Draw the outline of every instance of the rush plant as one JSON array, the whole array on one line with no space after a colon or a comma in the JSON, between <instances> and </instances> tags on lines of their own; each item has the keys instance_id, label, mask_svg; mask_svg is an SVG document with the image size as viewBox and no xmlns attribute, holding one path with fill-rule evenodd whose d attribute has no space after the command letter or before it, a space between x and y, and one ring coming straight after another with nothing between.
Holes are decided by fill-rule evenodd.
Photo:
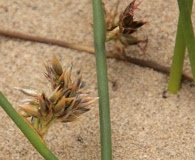
<instances>
[{"instance_id":1,"label":"rush plant","mask_svg":"<svg viewBox=\"0 0 195 160\"><path fill-rule=\"evenodd\" d=\"M0 104L5 111L20 129L31 143L44 158L48 160L57 160L57 158L46 146L44 140L44 136L48 131L51 125L55 123L65 123L74 121L80 116L89 111L89 106L98 99L97 97L90 97L88 92L82 88L82 77L81 72L78 73L76 81L72 81L71 75L73 65L72 61L69 66L64 70L55 55L50 64L45 63L46 70L45 75L51 86L51 92L48 96L45 92L39 92L40 89L36 89L28 87L18 87L16 88L30 98L24 99L18 112L11 105L4 95L0 91ZM106 9L101 0L93 0L93 10L94 44L95 49L98 86L99 106L100 118L101 156L102 160L112 160L112 144L111 135L110 112L109 101L108 84L105 43L112 41L114 41L117 49L125 59L125 49L131 45L136 45L144 50L147 45L148 39L139 39L133 35L140 28L146 24L146 22L134 20L134 13L140 4L141 2L136 4L136 0L133 0L122 12L118 12L119 0L113 6L110 11ZM178 0L179 12L180 10L173 60L168 88L171 92L176 93L180 85L182 71L184 58L185 48L188 50L193 76L195 80L195 41L191 17L191 12L193 0ZM44 43L62 46L94 53L94 49L87 47L63 42L59 40L51 40L46 38L29 36L22 34L17 34L14 32L1 32L1 34L12 37ZM141 61L136 59L133 63L137 64ZM146 65L141 66L151 66L149 61ZM144 47L139 46L144 42ZM169 73L169 69L165 71ZM156 70L160 71L159 67Z\"/></svg>"},{"instance_id":2,"label":"rush plant","mask_svg":"<svg viewBox=\"0 0 195 160\"><path fill-rule=\"evenodd\" d=\"M50 160L57 160L57 158L46 146L44 140L44 136L47 132L50 126L56 123L62 122L63 123L71 122L77 120L79 116L89 111L88 106L98 99L97 97L88 97L89 92L84 90L82 87L82 75L80 70L76 81L72 81L71 75L73 64L71 63L64 71L58 59L54 55L52 60L50 64L45 64L46 71L45 74L46 79L50 82L51 86L51 93L48 95L35 89L28 87L23 88L15 87L30 98L24 99L19 111L18 113L11 105L3 95L4 94L0 93L0 104L5 111L12 119L21 130L31 143L45 159Z\"/></svg>"}]
</instances>

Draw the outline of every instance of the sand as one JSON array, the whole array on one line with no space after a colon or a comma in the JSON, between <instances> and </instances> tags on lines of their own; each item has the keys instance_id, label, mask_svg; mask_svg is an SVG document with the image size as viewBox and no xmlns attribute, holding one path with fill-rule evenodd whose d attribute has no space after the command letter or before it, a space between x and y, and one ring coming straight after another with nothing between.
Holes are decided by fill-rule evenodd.
<instances>
[{"instance_id":1,"label":"sand","mask_svg":"<svg viewBox=\"0 0 195 160\"><path fill-rule=\"evenodd\" d=\"M165 98L162 93L167 90L168 76L148 68L140 67L136 65L113 59L107 59L110 97L110 105L112 129L113 149L113 160L191 160L195 159L195 104L194 97L195 91L193 85L187 81L183 83L179 92L175 95L167 93ZM44 69L43 60L50 61L54 52L60 60L63 66L67 66L74 58L74 67L73 71L76 72L82 66L84 86L91 91L91 96L97 96L97 87L95 63L95 56L87 53L57 46L26 41L0 36L0 89L17 110L22 100L25 96L13 88L19 86L25 85L33 87L45 92L48 92L48 84L43 75ZM92 21L92 5L90 0L74 1L68 0L64 1L50 0L34 1L28 0L24 1L16 0L0 0L0 19L1 25L0 29L4 29L22 32L27 34L63 40L73 43L86 45L93 47L93 31L91 27ZM150 60L169 66L171 66L178 15L178 9L176 1L164 1L153 0L149 1L143 1L139 8L142 10L136 10L135 17L139 20L144 20L148 22L140 31L137 35L143 38L148 37L149 41L146 53L142 54L138 47L134 46L128 48L128 54L141 59ZM46 137L46 141L49 147L56 155L61 160L96 160L100 159L99 125L98 102L91 106L91 110L74 123L64 124L56 124L50 129ZM39 154L32 146L2 109L0 107L0 160L39 160L43 159ZM184 70L190 73L190 66L187 53L186 53ZM120 5L119 9L125 8L130 1L124 0ZM108 8L114 1L105 1Z\"/></svg>"}]
</instances>

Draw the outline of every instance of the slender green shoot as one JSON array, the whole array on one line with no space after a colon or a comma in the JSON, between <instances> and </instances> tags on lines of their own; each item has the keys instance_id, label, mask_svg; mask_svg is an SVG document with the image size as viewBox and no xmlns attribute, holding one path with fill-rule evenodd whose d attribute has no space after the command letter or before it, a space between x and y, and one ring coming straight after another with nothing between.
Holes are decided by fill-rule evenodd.
<instances>
[{"instance_id":1,"label":"slender green shoot","mask_svg":"<svg viewBox=\"0 0 195 160\"><path fill-rule=\"evenodd\" d=\"M180 15L179 18L177 29L177 33L175 43L174 54L171 67L169 83L168 84L168 91L170 91L172 93L177 93L180 87L182 74L184 58L186 46L183 33L181 21Z\"/></svg>"},{"instance_id":2,"label":"slender green shoot","mask_svg":"<svg viewBox=\"0 0 195 160\"><path fill-rule=\"evenodd\" d=\"M105 23L104 14L102 6L102 1L100 0L93 0L93 6L94 36L94 42L96 57L97 78L98 84L99 103L100 123L100 127L101 147L101 159L104 160L111 160L112 158L112 153L111 134L110 113L109 102L108 84L107 71L106 55L105 46L106 33L105 32Z\"/></svg>"},{"instance_id":3,"label":"slender green shoot","mask_svg":"<svg viewBox=\"0 0 195 160\"><path fill-rule=\"evenodd\" d=\"M168 90L173 93L177 93L177 92L179 89L181 82L182 73L183 67L184 57L185 53L186 45L183 32L181 16L180 14L179 17L177 29L177 33L175 43L174 54L172 63L171 68L170 77L168 85ZM191 15L192 9L193 0L188 0L189 4L190 11L190 15Z\"/></svg>"},{"instance_id":4,"label":"slender green shoot","mask_svg":"<svg viewBox=\"0 0 195 160\"><path fill-rule=\"evenodd\" d=\"M191 19L190 9L189 5L189 1L185 0L178 0L179 10L180 10L181 20L184 36L184 37L186 44L189 56L191 67L193 78L195 81L195 41L194 36L193 27Z\"/></svg>"},{"instance_id":5,"label":"slender green shoot","mask_svg":"<svg viewBox=\"0 0 195 160\"><path fill-rule=\"evenodd\" d=\"M23 117L18 114L18 113L12 106L2 93L0 91L0 105L19 128L27 138L34 147L45 159L50 160L58 160L58 159L46 146L44 142L41 138L37 133Z\"/></svg>"},{"instance_id":6,"label":"slender green shoot","mask_svg":"<svg viewBox=\"0 0 195 160\"><path fill-rule=\"evenodd\" d=\"M172 93L176 93L179 89L181 82L182 73L184 58L185 53L186 45L183 32L181 16L180 14L179 17L177 29L177 33L175 43L174 54L171 69L170 73L170 77L168 85L168 90ZM191 15L193 0L187 0L189 1L190 15Z\"/></svg>"}]
</instances>

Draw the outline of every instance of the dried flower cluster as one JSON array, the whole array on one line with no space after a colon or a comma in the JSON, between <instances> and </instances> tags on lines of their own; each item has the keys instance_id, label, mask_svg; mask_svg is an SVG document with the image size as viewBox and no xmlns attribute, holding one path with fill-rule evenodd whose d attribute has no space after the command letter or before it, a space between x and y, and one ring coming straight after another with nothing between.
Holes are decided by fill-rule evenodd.
<instances>
[{"instance_id":1,"label":"dried flower cluster","mask_svg":"<svg viewBox=\"0 0 195 160\"><path fill-rule=\"evenodd\" d=\"M134 21L134 10L137 9L141 2L137 4L135 4L135 1L137 0L133 0L126 8L123 12L119 14L118 12L118 8L120 0L117 0L117 1L113 7L112 8L110 12L109 12L104 8L105 13L106 17L106 24L107 38L106 36L107 41L109 41L113 40L117 42L117 44L121 43L120 44L118 47L124 51L124 48L130 45L137 45L142 49L139 45L139 43L145 43L145 45L143 49L145 49L148 39L141 40L131 35L135 32L147 22L141 21Z\"/></svg>"},{"instance_id":2,"label":"dried flower cluster","mask_svg":"<svg viewBox=\"0 0 195 160\"><path fill-rule=\"evenodd\" d=\"M82 90L81 86L81 82L82 76L80 71L78 74L78 78L76 82L73 82L71 78L72 64L66 69L63 71L62 67L56 56L53 56L53 59L50 65L45 64L46 71L45 75L51 84L52 92L50 96L48 97L43 93L31 88L16 88L20 90L20 91L28 96L33 97L30 99L25 99L21 107L20 114L26 118L31 118L31 122L30 122L35 129L41 137L47 132L49 127L53 124L57 122L71 122L77 119L81 115L89 110L87 107L95 101L98 97L88 97L88 92Z\"/></svg>"}]
</instances>

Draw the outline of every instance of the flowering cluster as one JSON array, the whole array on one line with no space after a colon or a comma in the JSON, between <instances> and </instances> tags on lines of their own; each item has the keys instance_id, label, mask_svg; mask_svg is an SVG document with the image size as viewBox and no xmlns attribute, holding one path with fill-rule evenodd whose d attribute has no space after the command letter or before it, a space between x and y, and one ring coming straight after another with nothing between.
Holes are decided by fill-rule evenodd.
<instances>
[{"instance_id":1,"label":"flowering cluster","mask_svg":"<svg viewBox=\"0 0 195 160\"><path fill-rule=\"evenodd\" d=\"M143 21L135 21L134 18L134 13L135 9L137 9L141 2L137 4L135 4L135 1L137 0L133 0L126 8L123 12L119 14L118 12L119 0L118 0L112 8L110 12L109 12L104 8L105 13L106 17L106 27L107 35L106 40L109 41L113 40L121 43L123 48L124 48L130 45L138 45L139 47L139 43L143 43L147 44L148 40L148 39L141 40L131 35L135 32L147 22ZM145 46L144 49L146 46L145 44Z\"/></svg>"},{"instance_id":2,"label":"flowering cluster","mask_svg":"<svg viewBox=\"0 0 195 160\"><path fill-rule=\"evenodd\" d=\"M30 88L16 88L20 90L20 91L28 96L33 97L30 99L25 99L20 107L20 113L23 117L27 118L31 118L31 124L39 134L42 137L48 130L51 125L57 122L71 122L77 119L81 115L89 110L88 106L94 102L98 97L89 97L88 95L89 93L85 91L81 88L81 82L82 76L80 71L78 74L78 78L76 82L73 82L71 78L72 64L63 71L62 67L56 56L53 56L53 59L50 65L45 64L46 71L45 75L51 84L52 92L48 98L45 93L42 93L34 89Z\"/></svg>"}]
</instances>

